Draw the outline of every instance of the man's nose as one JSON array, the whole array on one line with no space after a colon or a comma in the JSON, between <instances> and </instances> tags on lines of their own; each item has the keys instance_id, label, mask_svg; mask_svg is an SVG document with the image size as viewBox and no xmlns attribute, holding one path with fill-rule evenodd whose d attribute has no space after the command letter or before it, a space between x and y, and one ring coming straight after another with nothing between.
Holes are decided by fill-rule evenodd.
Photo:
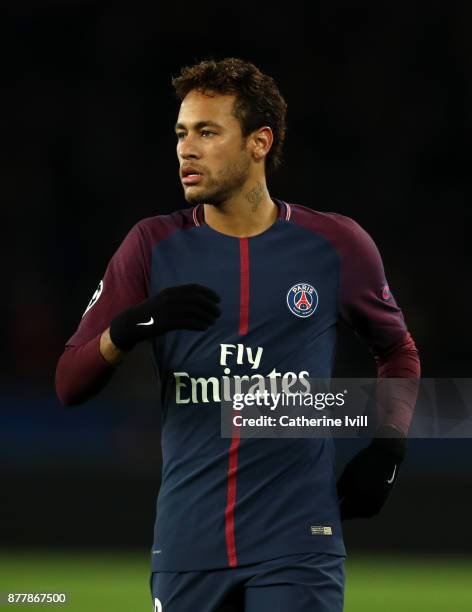
<instances>
[{"instance_id":1,"label":"man's nose","mask_svg":"<svg viewBox=\"0 0 472 612\"><path fill-rule=\"evenodd\" d=\"M184 139L179 142L178 149L178 155L183 159L197 159L200 157L200 153L194 139L188 134Z\"/></svg>"}]
</instances>

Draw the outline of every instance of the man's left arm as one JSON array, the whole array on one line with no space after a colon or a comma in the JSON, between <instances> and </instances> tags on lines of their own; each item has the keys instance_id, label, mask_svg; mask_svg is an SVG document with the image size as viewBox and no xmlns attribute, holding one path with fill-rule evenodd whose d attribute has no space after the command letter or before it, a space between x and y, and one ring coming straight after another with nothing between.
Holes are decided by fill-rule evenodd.
<instances>
[{"instance_id":1,"label":"man's left arm","mask_svg":"<svg viewBox=\"0 0 472 612\"><path fill-rule=\"evenodd\" d=\"M340 292L340 315L368 345L377 363L379 405L383 410L378 416L377 428L371 443L357 454L347 465L338 482L338 491L342 518L370 517L378 513L385 502L396 479L406 452L406 438L413 415L420 373L419 355L401 311L389 289L379 251L370 236L354 221L346 219L344 247L341 253ZM398 379L392 384L385 384L387 378Z\"/></svg>"}]
</instances>

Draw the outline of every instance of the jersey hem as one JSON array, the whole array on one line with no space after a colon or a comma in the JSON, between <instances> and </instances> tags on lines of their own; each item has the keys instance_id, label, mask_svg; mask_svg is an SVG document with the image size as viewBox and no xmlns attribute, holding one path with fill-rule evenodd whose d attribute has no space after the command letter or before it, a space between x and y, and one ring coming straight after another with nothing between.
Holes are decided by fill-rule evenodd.
<instances>
[{"instance_id":1,"label":"jersey hem","mask_svg":"<svg viewBox=\"0 0 472 612\"><path fill-rule=\"evenodd\" d=\"M308 546L302 546L298 547L294 550L287 550L287 547L283 547L265 555L255 554L256 555L238 553L238 563L234 568L261 563L277 558L309 553L322 553L345 557L347 556L346 549L343 540L332 540L329 544L321 542L315 542ZM187 559L187 563L184 562L166 563L159 559L153 557L151 561L151 571L161 571L176 572L233 569L226 561L192 562Z\"/></svg>"}]
</instances>

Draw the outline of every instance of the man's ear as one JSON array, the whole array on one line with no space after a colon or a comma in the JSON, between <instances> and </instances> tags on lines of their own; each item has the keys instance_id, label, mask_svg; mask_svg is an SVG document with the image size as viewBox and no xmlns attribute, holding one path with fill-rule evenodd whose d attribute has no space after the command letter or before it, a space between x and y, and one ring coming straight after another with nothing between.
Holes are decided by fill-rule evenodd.
<instances>
[{"instance_id":1,"label":"man's ear","mask_svg":"<svg viewBox=\"0 0 472 612\"><path fill-rule=\"evenodd\" d=\"M252 146L252 154L255 160L258 161L263 160L267 155L274 141L272 129L268 126L264 126L253 132L251 136Z\"/></svg>"}]
</instances>

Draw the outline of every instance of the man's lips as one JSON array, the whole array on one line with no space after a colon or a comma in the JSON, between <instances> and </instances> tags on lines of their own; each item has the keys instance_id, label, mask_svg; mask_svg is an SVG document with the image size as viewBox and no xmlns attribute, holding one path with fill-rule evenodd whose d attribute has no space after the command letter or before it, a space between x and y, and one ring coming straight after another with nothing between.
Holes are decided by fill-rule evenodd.
<instances>
[{"instance_id":1,"label":"man's lips","mask_svg":"<svg viewBox=\"0 0 472 612\"><path fill-rule=\"evenodd\" d=\"M181 176L182 183L185 185L191 185L198 184L202 179L202 172L199 171L199 169L189 166L187 167L183 167L180 172Z\"/></svg>"},{"instance_id":2,"label":"man's lips","mask_svg":"<svg viewBox=\"0 0 472 612\"><path fill-rule=\"evenodd\" d=\"M200 174L190 174L183 177L182 178L182 183L185 185L192 185L197 184L202 181L203 176Z\"/></svg>"}]
</instances>

